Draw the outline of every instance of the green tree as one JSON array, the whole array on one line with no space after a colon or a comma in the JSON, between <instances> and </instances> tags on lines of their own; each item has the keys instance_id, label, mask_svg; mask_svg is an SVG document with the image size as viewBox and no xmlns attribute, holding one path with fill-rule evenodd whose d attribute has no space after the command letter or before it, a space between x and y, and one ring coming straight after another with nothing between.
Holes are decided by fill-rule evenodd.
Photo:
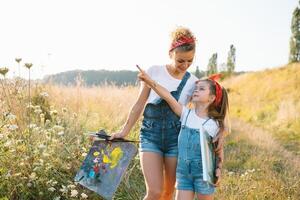
<instances>
[{"instance_id":1,"label":"green tree","mask_svg":"<svg viewBox=\"0 0 300 200\"><path fill-rule=\"evenodd\" d=\"M209 75L214 74L218 72L217 67L217 53L214 53L210 59L209 58L209 62L207 68L207 75Z\"/></svg>"},{"instance_id":2,"label":"green tree","mask_svg":"<svg viewBox=\"0 0 300 200\"><path fill-rule=\"evenodd\" d=\"M300 20L300 10L298 6L297 6L293 12L292 22L291 25L291 29L292 35L290 39L290 50L289 59L289 63L298 62L299 62L300 58Z\"/></svg>"},{"instance_id":3,"label":"green tree","mask_svg":"<svg viewBox=\"0 0 300 200\"><path fill-rule=\"evenodd\" d=\"M201 76L200 71L198 66L196 67L195 76L198 78L202 77Z\"/></svg>"},{"instance_id":4,"label":"green tree","mask_svg":"<svg viewBox=\"0 0 300 200\"><path fill-rule=\"evenodd\" d=\"M230 49L228 53L227 62L227 70L229 75L230 75L234 72L235 68L236 54L236 47L235 49L234 45L230 45Z\"/></svg>"}]
</instances>

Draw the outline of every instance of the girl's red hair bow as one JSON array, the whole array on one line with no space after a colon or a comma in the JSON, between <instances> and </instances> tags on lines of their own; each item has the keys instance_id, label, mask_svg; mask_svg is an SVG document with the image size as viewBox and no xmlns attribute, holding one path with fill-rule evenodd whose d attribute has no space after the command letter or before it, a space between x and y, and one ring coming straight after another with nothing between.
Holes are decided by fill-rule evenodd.
<instances>
[{"instance_id":1,"label":"girl's red hair bow","mask_svg":"<svg viewBox=\"0 0 300 200\"><path fill-rule=\"evenodd\" d=\"M220 102L221 104L222 96L222 86L216 81L220 79L221 75L222 74L214 74L212 75L207 79L213 80L212 81L214 82L216 90L216 95L215 95L216 97L214 103L215 106L219 106Z\"/></svg>"}]
</instances>

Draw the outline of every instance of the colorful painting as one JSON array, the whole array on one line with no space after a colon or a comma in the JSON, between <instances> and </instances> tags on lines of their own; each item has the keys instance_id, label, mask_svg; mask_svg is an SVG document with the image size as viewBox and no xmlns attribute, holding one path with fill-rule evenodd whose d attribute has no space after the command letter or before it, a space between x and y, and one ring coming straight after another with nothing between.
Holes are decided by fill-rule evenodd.
<instances>
[{"instance_id":1,"label":"colorful painting","mask_svg":"<svg viewBox=\"0 0 300 200\"><path fill-rule=\"evenodd\" d=\"M126 170L130 162L137 152L137 148L136 144L126 141L128 142L117 141L119 142L108 142L105 140L96 140L93 144L80 169L75 177L75 181L78 182L85 187L97 193L106 199L112 199L113 195L117 189Z\"/></svg>"}]
</instances>

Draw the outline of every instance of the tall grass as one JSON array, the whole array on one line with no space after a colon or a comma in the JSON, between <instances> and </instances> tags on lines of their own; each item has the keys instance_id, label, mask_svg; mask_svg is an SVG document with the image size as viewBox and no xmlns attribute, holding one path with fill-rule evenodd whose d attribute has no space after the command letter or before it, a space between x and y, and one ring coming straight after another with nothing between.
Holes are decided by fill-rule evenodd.
<instances>
[{"instance_id":1,"label":"tall grass","mask_svg":"<svg viewBox=\"0 0 300 200\"><path fill-rule=\"evenodd\" d=\"M229 90L229 96L231 104L231 115L258 126L267 130L275 136L287 149L294 152L295 154L300 155L300 84L300 64L296 63L281 67L258 72L248 73L235 77L224 82L224 84Z\"/></svg>"},{"instance_id":2,"label":"tall grass","mask_svg":"<svg viewBox=\"0 0 300 200\"><path fill-rule=\"evenodd\" d=\"M103 128L110 132L117 131L125 121L130 108L139 92L137 87L121 87L109 86L86 88L79 83L74 87L67 87L32 83L32 106L27 106L26 92L28 87L27 83L19 79L6 81L1 79L7 94L1 93L0 144L0 199L100 199L98 195L74 183L73 179L92 143L89 139L87 132L96 131ZM241 129L241 124L233 124L233 134L228 137L225 147L225 163L222 184L216 195L216 199L296 199L300 196L299 189L300 172L288 161L288 157L284 157L282 153L276 151L270 146L257 144L254 140L250 140L251 134L247 133L247 129ZM116 194L114 199L135 200L142 199L145 193L145 188L138 156L132 162ZM137 139L139 122L129 136ZM31 112L31 125L27 128L26 119L27 112ZM231 109L236 110L234 103ZM19 125L14 127L19 120ZM9 101L12 106L7 105Z\"/></svg>"}]
</instances>

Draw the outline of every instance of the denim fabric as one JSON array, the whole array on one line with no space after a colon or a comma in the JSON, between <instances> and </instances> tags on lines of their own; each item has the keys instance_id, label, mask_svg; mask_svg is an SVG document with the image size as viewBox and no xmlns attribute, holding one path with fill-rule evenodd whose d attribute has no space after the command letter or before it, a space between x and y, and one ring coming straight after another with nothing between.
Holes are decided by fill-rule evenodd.
<instances>
[{"instance_id":1,"label":"denim fabric","mask_svg":"<svg viewBox=\"0 0 300 200\"><path fill-rule=\"evenodd\" d=\"M144 111L144 117L141 128L140 133L140 152L154 152L167 157L176 157L178 153L178 136L180 129L181 124L179 120L180 118L172 111L170 107L165 100L159 98L156 102L147 104ZM189 72L186 72L176 91L172 91L171 94L178 102L181 93L187 81L190 76Z\"/></svg>"},{"instance_id":2,"label":"denim fabric","mask_svg":"<svg viewBox=\"0 0 300 200\"><path fill-rule=\"evenodd\" d=\"M200 138L200 134L199 129L188 128L184 123L181 128L178 139L178 145L179 149L178 156L176 172L176 188L179 190L188 190L203 194L211 194L215 192L215 187L211 184L203 180L203 173L201 153Z\"/></svg>"}]
</instances>

